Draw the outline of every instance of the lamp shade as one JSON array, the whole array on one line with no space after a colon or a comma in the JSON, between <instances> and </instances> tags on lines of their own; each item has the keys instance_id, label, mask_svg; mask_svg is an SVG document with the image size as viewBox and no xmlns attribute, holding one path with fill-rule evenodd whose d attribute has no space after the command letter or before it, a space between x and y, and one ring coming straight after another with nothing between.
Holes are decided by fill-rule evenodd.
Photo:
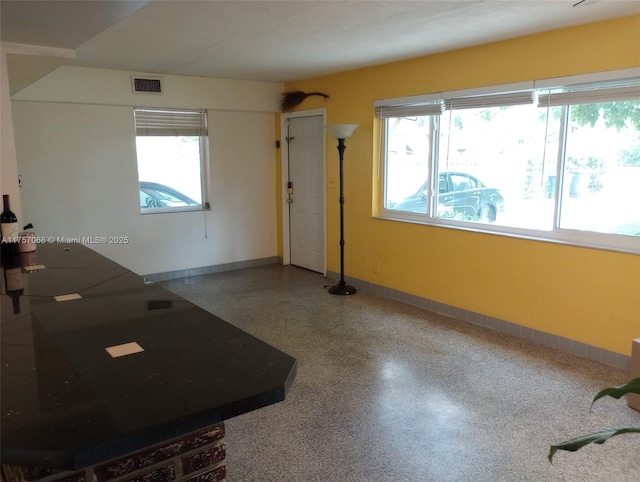
<instances>
[{"instance_id":1,"label":"lamp shade","mask_svg":"<svg viewBox=\"0 0 640 482\"><path fill-rule=\"evenodd\" d=\"M330 134L337 139L345 139L349 138L358 126L357 124L327 124L326 127Z\"/></svg>"}]
</instances>

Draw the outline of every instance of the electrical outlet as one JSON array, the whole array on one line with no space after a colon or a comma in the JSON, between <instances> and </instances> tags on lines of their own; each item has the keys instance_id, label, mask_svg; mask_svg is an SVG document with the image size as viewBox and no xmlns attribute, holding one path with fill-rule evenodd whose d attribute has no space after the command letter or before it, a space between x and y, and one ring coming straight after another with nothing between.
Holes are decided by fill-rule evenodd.
<instances>
[{"instance_id":1,"label":"electrical outlet","mask_svg":"<svg viewBox=\"0 0 640 482\"><path fill-rule=\"evenodd\" d=\"M335 189L337 186L337 178L334 176L332 176L328 178L328 187L331 189Z\"/></svg>"},{"instance_id":2,"label":"electrical outlet","mask_svg":"<svg viewBox=\"0 0 640 482\"><path fill-rule=\"evenodd\" d=\"M373 263L373 272L379 274L380 272L380 263L377 261Z\"/></svg>"}]
</instances>

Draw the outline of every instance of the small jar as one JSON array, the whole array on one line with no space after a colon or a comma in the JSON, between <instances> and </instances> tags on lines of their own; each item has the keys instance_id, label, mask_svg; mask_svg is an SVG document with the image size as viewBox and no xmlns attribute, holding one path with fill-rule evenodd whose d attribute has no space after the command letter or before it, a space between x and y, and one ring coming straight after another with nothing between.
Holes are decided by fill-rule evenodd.
<instances>
[{"instance_id":1,"label":"small jar","mask_svg":"<svg viewBox=\"0 0 640 482\"><path fill-rule=\"evenodd\" d=\"M36 238L35 233L31 232L21 232L19 235L19 253L25 253L32 252L36 250Z\"/></svg>"}]
</instances>

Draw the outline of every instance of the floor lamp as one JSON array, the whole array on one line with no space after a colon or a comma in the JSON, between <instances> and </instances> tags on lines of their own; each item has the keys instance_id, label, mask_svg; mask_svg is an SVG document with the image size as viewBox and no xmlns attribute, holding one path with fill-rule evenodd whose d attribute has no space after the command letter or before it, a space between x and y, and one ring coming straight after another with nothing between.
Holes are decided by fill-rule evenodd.
<instances>
[{"instance_id":1,"label":"floor lamp","mask_svg":"<svg viewBox=\"0 0 640 482\"><path fill-rule=\"evenodd\" d=\"M353 294L357 291L354 287L346 284L344 278L344 194L343 167L345 144L345 140L350 137L358 126L355 124L331 124L326 126L330 134L338 140L339 163L340 213L340 280L338 284L329 288L329 293L337 295L348 295Z\"/></svg>"}]
</instances>

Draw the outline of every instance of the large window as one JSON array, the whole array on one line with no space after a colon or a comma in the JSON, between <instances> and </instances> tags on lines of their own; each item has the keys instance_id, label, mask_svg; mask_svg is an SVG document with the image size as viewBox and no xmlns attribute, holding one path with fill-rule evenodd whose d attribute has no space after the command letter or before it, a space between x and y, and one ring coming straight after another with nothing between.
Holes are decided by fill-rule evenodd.
<instances>
[{"instance_id":1,"label":"large window","mask_svg":"<svg viewBox=\"0 0 640 482\"><path fill-rule=\"evenodd\" d=\"M502 233L640 253L640 212L637 195L640 184L640 78L542 88L531 87L466 95L460 92L377 102L376 111L384 130L384 190L382 215L395 219Z\"/></svg>"},{"instance_id":2,"label":"large window","mask_svg":"<svg viewBox=\"0 0 640 482\"><path fill-rule=\"evenodd\" d=\"M207 149L207 120L205 111L197 110L179 110L136 108L135 113L137 158L141 213L193 210L208 208L205 198L205 188Z\"/></svg>"}]
</instances>

